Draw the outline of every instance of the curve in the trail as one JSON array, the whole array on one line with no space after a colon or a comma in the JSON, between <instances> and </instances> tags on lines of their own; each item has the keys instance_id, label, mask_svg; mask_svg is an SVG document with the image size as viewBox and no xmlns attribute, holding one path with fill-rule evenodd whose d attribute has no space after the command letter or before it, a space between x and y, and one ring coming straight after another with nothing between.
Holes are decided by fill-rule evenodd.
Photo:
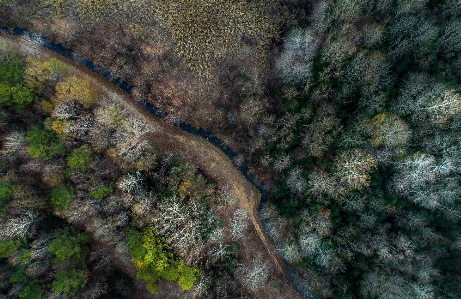
<instances>
[{"instance_id":1,"label":"curve in the trail","mask_svg":"<svg viewBox=\"0 0 461 299\"><path fill-rule=\"evenodd\" d=\"M19 35L28 37L35 42L48 49L61 55L71 59L83 65L87 68L99 74L112 83L116 85L129 94L131 94L132 86L122 80L118 77L113 75L106 69L100 66L95 65L92 61L80 55L72 53L74 52L66 48L61 45L51 42L44 37L38 34L32 33L24 29L15 28L11 30L5 27L0 27L0 31L7 34L19 36ZM183 130L203 137L223 151L234 163L234 164L250 182L252 182L261 194L261 201L264 202L267 200L267 193L262 183L257 181L246 165L242 164L238 164L234 162L236 157L237 156L233 150L219 139L208 132L200 128L196 128L189 124L181 122L180 123L174 124ZM164 120L167 115L146 101L142 100L137 102L151 113Z\"/></svg>"},{"instance_id":2,"label":"curve in the trail","mask_svg":"<svg viewBox=\"0 0 461 299\"><path fill-rule=\"evenodd\" d=\"M96 65L90 60L78 54L74 54L72 50L68 49L61 45L50 41L41 35L32 33L25 29L16 28L10 29L6 27L0 27L0 31L8 35L19 36L26 36L36 43L54 52L72 60L97 73L126 92L131 95L132 87L120 78L112 74L106 69L100 66ZM225 153L245 177L249 181L258 189L261 195L261 200L258 206L258 212L261 212L262 204L267 201L267 192L263 184L256 180L254 176L246 165L242 163L236 163L236 153L227 145L215 136L201 128L196 128L189 124L181 122L174 125L185 131L202 137L206 139ZM137 102L146 110L155 116L164 120L167 115L145 100L141 100ZM295 287L301 294L303 293L295 282L293 270L290 264L284 260L289 276Z\"/></svg>"}]
</instances>

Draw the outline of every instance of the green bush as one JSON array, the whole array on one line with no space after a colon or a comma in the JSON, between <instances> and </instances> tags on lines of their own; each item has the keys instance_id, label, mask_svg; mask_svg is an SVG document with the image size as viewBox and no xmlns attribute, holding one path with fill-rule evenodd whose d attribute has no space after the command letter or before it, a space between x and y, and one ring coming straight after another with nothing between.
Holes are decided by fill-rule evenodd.
<instances>
[{"instance_id":1,"label":"green bush","mask_svg":"<svg viewBox=\"0 0 461 299\"><path fill-rule=\"evenodd\" d=\"M17 283L17 282L26 283L28 282L29 278L25 275L24 270L23 268L16 268L16 270L15 272L11 274L10 278L10 282Z\"/></svg>"},{"instance_id":2,"label":"green bush","mask_svg":"<svg viewBox=\"0 0 461 299\"><path fill-rule=\"evenodd\" d=\"M181 261L177 263L177 267L178 271L180 274L178 280L178 284L183 291L189 290L192 288L195 281L198 275L200 275L201 271L199 269L188 267Z\"/></svg>"},{"instance_id":3,"label":"green bush","mask_svg":"<svg viewBox=\"0 0 461 299\"><path fill-rule=\"evenodd\" d=\"M23 82L24 70L24 64L21 60L17 59L13 60L0 62L0 83L6 84L11 86L14 85L19 84Z\"/></svg>"},{"instance_id":4,"label":"green bush","mask_svg":"<svg viewBox=\"0 0 461 299\"><path fill-rule=\"evenodd\" d=\"M0 182L0 202L3 201L8 200L10 197L12 193L12 185Z\"/></svg>"},{"instance_id":5,"label":"green bush","mask_svg":"<svg viewBox=\"0 0 461 299\"><path fill-rule=\"evenodd\" d=\"M149 228L142 233L134 229L130 230L127 235L126 240L134 264L138 271L137 277L146 281L148 290L153 293L156 291L158 279L163 278L172 281L177 281L182 290L188 290L192 287L197 275L200 275L200 270L195 268L191 268L185 265L183 261L174 259L173 254L169 252L169 248L164 239L156 235L155 229Z\"/></svg>"},{"instance_id":6,"label":"green bush","mask_svg":"<svg viewBox=\"0 0 461 299\"><path fill-rule=\"evenodd\" d=\"M26 263L32 259L32 257L30 251L31 250L23 249L22 249L21 253L18 259L19 262L22 263Z\"/></svg>"},{"instance_id":7,"label":"green bush","mask_svg":"<svg viewBox=\"0 0 461 299\"><path fill-rule=\"evenodd\" d=\"M67 157L67 163L70 170L86 170L91 164L92 160L87 148L84 146L80 146L82 147L73 150L71 154Z\"/></svg>"},{"instance_id":8,"label":"green bush","mask_svg":"<svg viewBox=\"0 0 461 299\"><path fill-rule=\"evenodd\" d=\"M57 231L55 234L55 238L50 243L48 247L48 251L52 253L56 256L54 260L56 262L60 262L71 261L75 265L80 266L78 265L84 266L84 262L88 249L85 245L91 241L91 237L86 233L77 233L73 227L66 227L65 229Z\"/></svg>"},{"instance_id":9,"label":"green bush","mask_svg":"<svg viewBox=\"0 0 461 299\"><path fill-rule=\"evenodd\" d=\"M53 155L58 154L64 154L65 152L61 139L57 138L54 132L47 131L42 129L40 125L36 125L31 128L26 135L27 149L28 154L33 158L41 158L45 160L49 160Z\"/></svg>"},{"instance_id":10,"label":"green bush","mask_svg":"<svg viewBox=\"0 0 461 299\"><path fill-rule=\"evenodd\" d=\"M103 185L95 189L90 192L90 196L96 200L100 200L107 196L108 195L113 192L113 190L111 186L108 187Z\"/></svg>"},{"instance_id":11,"label":"green bush","mask_svg":"<svg viewBox=\"0 0 461 299\"><path fill-rule=\"evenodd\" d=\"M24 287L19 294L19 298L22 299L40 299L43 292L43 288L36 282L31 282Z\"/></svg>"},{"instance_id":12,"label":"green bush","mask_svg":"<svg viewBox=\"0 0 461 299\"><path fill-rule=\"evenodd\" d=\"M57 273L52 283L52 290L55 292L62 293L65 295L70 295L75 294L85 286L86 282L85 274L83 270L71 269L73 270L62 270Z\"/></svg>"},{"instance_id":13,"label":"green bush","mask_svg":"<svg viewBox=\"0 0 461 299\"><path fill-rule=\"evenodd\" d=\"M21 84L17 84L11 88L11 102L6 106L13 108L14 110L18 110L23 109L35 99L35 96L33 92L26 86Z\"/></svg>"},{"instance_id":14,"label":"green bush","mask_svg":"<svg viewBox=\"0 0 461 299\"><path fill-rule=\"evenodd\" d=\"M18 60L13 60L0 63L0 106L4 106L16 110L22 109L24 108L35 99L35 95L28 87L24 85L23 74L24 76L24 66L22 61Z\"/></svg>"},{"instance_id":15,"label":"green bush","mask_svg":"<svg viewBox=\"0 0 461 299\"><path fill-rule=\"evenodd\" d=\"M64 185L59 185L59 186L53 189L50 195L50 199L53 206L61 212L64 211L67 206L71 200L74 196L72 188L71 190L67 189Z\"/></svg>"},{"instance_id":16,"label":"green bush","mask_svg":"<svg viewBox=\"0 0 461 299\"><path fill-rule=\"evenodd\" d=\"M7 240L9 241L4 241L0 242L0 257L3 258L7 258L21 246L21 242L18 240Z\"/></svg>"}]
</instances>

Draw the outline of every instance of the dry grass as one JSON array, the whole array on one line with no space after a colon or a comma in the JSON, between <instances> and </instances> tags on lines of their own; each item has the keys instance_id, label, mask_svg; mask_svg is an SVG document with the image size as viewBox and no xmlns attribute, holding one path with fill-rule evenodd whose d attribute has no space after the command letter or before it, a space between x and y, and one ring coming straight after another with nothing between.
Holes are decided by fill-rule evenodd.
<instances>
[{"instance_id":1,"label":"dry grass","mask_svg":"<svg viewBox=\"0 0 461 299\"><path fill-rule=\"evenodd\" d=\"M209 1L199 0L182 0L178 1L168 0L160 0L156 7L156 16L161 26L167 29L171 34L176 45L175 54L186 62L188 66L200 74L207 76L212 74L216 62L224 57L238 54L243 44L243 38L251 39L258 49L257 54L261 60L265 55L267 46L272 39L278 35L278 20L271 13L275 7L275 1L250 1L236 0L232 1L224 0L213 0Z\"/></svg>"}]
</instances>

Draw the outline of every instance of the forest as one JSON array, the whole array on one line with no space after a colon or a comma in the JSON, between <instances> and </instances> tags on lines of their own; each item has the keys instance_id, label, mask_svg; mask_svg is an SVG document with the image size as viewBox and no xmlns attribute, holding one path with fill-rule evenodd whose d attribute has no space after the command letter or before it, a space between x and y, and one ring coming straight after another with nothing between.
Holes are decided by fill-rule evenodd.
<instances>
[{"instance_id":1,"label":"forest","mask_svg":"<svg viewBox=\"0 0 461 299\"><path fill-rule=\"evenodd\" d=\"M237 153L233 164L247 166L266 190L269 198L257 210L265 232L285 263L294 287L304 298L437 299L461 298L461 3L457 0L230 0L146 0L126 1L104 0L0 0L0 26L29 29L73 50L131 84L134 100L145 100L166 113L168 123L184 122L211 132ZM157 298L292 298L277 291L281 285L264 259L245 243L247 216L225 194L223 187L177 153L157 150L159 141L148 137L152 130L59 60L20 53L5 39L0 44L0 131L1 135L0 204L0 278L0 298L134 298L144 290ZM114 269L131 267L135 274L121 272Z\"/></svg>"},{"instance_id":2,"label":"forest","mask_svg":"<svg viewBox=\"0 0 461 299\"><path fill-rule=\"evenodd\" d=\"M140 120L112 95L101 90L70 66L57 59L38 56L23 56L14 43L0 38L1 133L2 137L0 195L1 203L0 226L0 269L2 298L151 298L149 294L155 294L157 298L176 298L186 291L190 298L204 298L221 294L246 297L236 276L244 277L253 276L255 281L268 279L267 267L256 258L248 267L238 250L247 226L247 217L245 211L235 208L235 200L197 167L190 164L174 151L159 152L158 140L149 135L154 128ZM261 286L248 284L249 291L257 290Z\"/></svg>"}]
</instances>

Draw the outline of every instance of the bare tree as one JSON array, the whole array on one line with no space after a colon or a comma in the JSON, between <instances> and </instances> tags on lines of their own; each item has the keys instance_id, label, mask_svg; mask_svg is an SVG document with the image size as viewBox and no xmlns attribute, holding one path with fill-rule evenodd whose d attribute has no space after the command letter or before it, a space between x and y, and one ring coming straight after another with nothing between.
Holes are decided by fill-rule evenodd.
<instances>
[{"instance_id":1,"label":"bare tree","mask_svg":"<svg viewBox=\"0 0 461 299\"><path fill-rule=\"evenodd\" d=\"M303 177L302 170L299 166L298 166L291 169L286 176L287 185L293 193L298 195L302 195L305 190L307 186L307 182L305 178Z\"/></svg>"},{"instance_id":2,"label":"bare tree","mask_svg":"<svg viewBox=\"0 0 461 299\"><path fill-rule=\"evenodd\" d=\"M269 269L267 265L263 262L262 262L261 258L254 258L250 263L240 266L237 270L238 276L240 276L240 280L243 286L244 286L251 291L255 292L261 288L265 288L269 274Z\"/></svg>"},{"instance_id":3,"label":"bare tree","mask_svg":"<svg viewBox=\"0 0 461 299\"><path fill-rule=\"evenodd\" d=\"M284 49L276 63L276 68L283 80L289 83L295 83L303 81L311 76L313 61L320 44L318 39L313 32L308 30L294 29L288 35L285 39Z\"/></svg>"},{"instance_id":4,"label":"bare tree","mask_svg":"<svg viewBox=\"0 0 461 299\"><path fill-rule=\"evenodd\" d=\"M234 240L238 240L244 237L245 232L248 226L249 217L247 213L243 210L241 209L237 209L234 213L233 217L232 217L230 225L231 225L231 233Z\"/></svg>"},{"instance_id":5,"label":"bare tree","mask_svg":"<svg viewBox=\"0 0 461 299\"><path fill-rule=\"evenodd\" d=\"M25 237L34 231L35 224L38 219L38 215L32 210L22 210L18 214L9 216L4 219L2 225L1 224L2 229L0 232L0 240L16 239Z\"/></svg>"},{"instance_id":6,"label":"bare tree","mask_svg":"<svg viewBox=\"0 0 461 299\"><path fill-rule=\"evenodd\" d=\"M141 174L142 173L137 172L133 174L128 174L124 176L119 180L117 184L118 188L125 192L133 194L135 194L141 191L142 187L142 182L143 178Z\"/></svg>"},{"instance_id":7,"label":"bare tree","mask_svg":"<svg viewBox=\"0 0 461 299\"><path fill-rule=\"evenodd\" d=\"M335 169L335 175L339 176L339 180L346 188L350 190L357 189L359 190L369 186L370 178L371 180L370 173L376 166L376 164L373 157L362 150L357 149L353 150L345 151L338 155L335 159L334 165Z\"/></svg>"}]
</instances>

